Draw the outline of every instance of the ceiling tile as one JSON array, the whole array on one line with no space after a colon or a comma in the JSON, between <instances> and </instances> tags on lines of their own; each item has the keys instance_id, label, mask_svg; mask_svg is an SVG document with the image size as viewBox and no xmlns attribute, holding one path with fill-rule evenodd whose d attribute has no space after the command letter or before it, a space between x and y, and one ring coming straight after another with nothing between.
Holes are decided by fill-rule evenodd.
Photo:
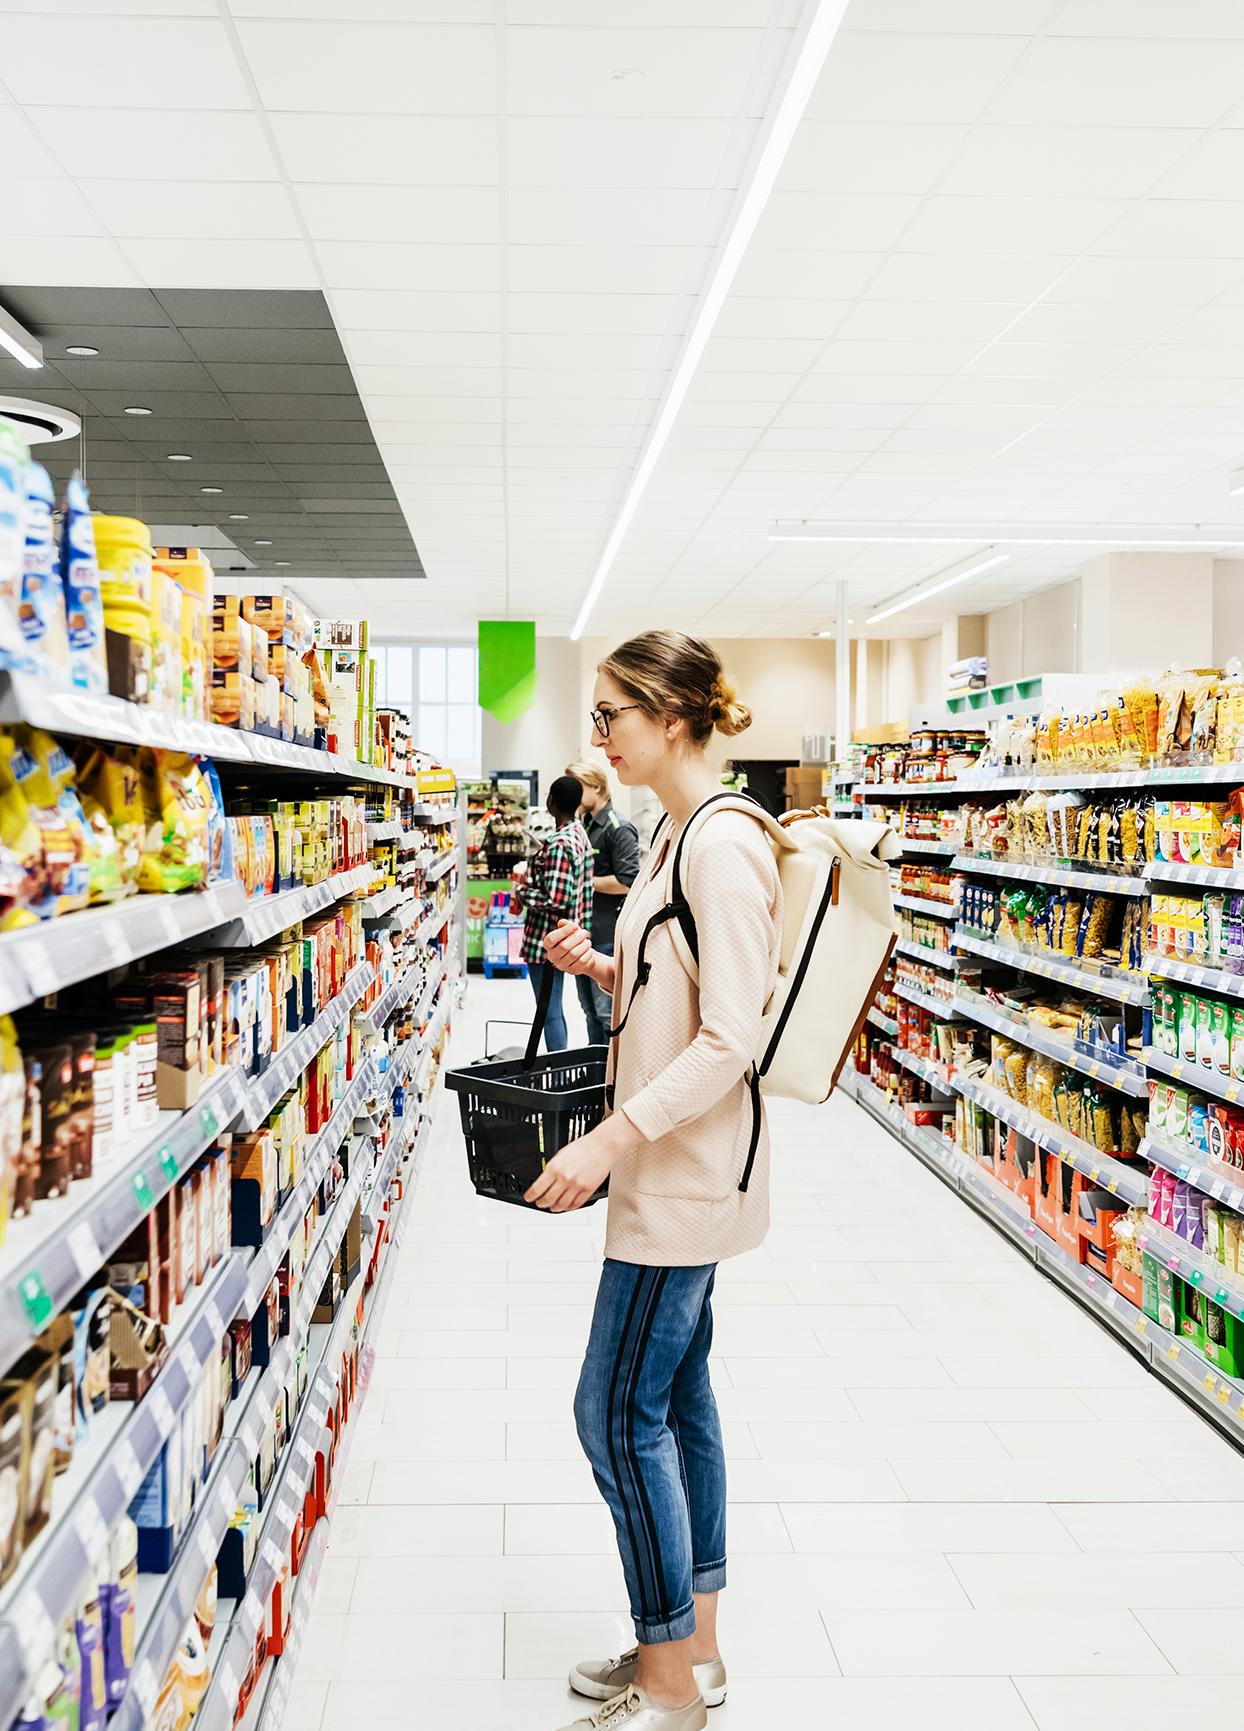
<instances>
[{"instance_id":1,"label":"ceiling tile","mask_svg":"<svg viewBox=\"0 0 1244 1731\"><path fill-rule=\"evenodd\" d=\"M831 251L807 250L799 247L781 248L759 246L754 243L748 249L736 277L728 307L737 297L752 296L817 301L850 299L862 292L885 256L880 253L835 254Z\"/></svg>"},{"instance_id":2,"label":"ceiling tile","mask_svg":"<svg viewBox=\"0 0 1244 1731\"><path fill-rule=\"evenodd\" d=\"M999 35L941 36L920 33L916 28L900 33L842 33L835 42L809 104L808 117L815 120L916 123L976 121L994 90L1026 50L1023 38Z\"/></svg>"},{"instance_id":3,"label":"ceiling tile","mask_svg":"<svg viewBox=\"0 0 1244 1731\"><path fill-rule=\"evenodd\" d=\"M303 241L252 241L182 239L173 247L161 239L130 239L118 244L143 280L161 288L297 289L315 287L317 279L312 259Z\"/></svg>"},{"instance_id":4,"label":"ceiling tile","mask_svg":"<svg viewBox=\"0 0 1244 1731\"><path fill-rule=\"evenodd\" d=\"M278 148L289 178L295 182L438 185L450 177L455 186L494 185L499 182L498 129L494 118L480 117L372 114L276 113L271 117Z\"/></svg>"},{"instance_id":5,"label":"ceiling tile","mask_svg":"<svg viewBox=\"0 0 1244 1731\"><path fill-rule=\"evenodd\" d=\"M507 120L507 184L512 188L731 188L737 185L756 135L757 123L732 121L722 118L514 115Z\"/></svg>"},{"instance_id":6,"label":"ceiling tile","mask_svg":"<svg viewBox=\"0 0 1244 1731\"><path fill-rule=\"evenodd\" d=\"M1133 198L1146 193L1181 157L1199 136L1195 130L1172 128L1153 129L1000 124L976 126L966 138L938 191L953 195Z\"/></svg>"},{"instance_id":7,"label":"ceiling tile","mask_svg":"<svg viewBox=\"0 0 1244 1731\"><path fill-rule=\"evenodd\" d=\"M313 185L301 183L293 191L311 235L317 240L441 243L496 243L500 237L500 212L497 194L492 188L448 186Z\"/></svg>"},{"instance_id":8,"label":"ceiling tile","mask_svg":"<svg viewBox=\"0 0 1244 1731\"><path fill-rule=\"evenodd\" d=\"M622 245L638 247L714 244L729 213L731 193L654 189L540 189L520 188L511 190L507 200L506 239L514 245Z\"/></svg>"},{"instance_id":9,"label":"ceiling tile","mask_svg":"<svg viewBox=\"0 0 1244 1731\"><path fill-rule=\"evenodd\" d=\"M920 205L915 196L790 192L774 192L756 229L755 242L760 247L816 249L820 247L836 252L873 252L890 248L900 240Z\"/></svg>"},{"instance_id":10,"label":"ceiling tile","mask_svg":"<svg viewBox=\"0 0 1244 1731\"><path fill-rule=\"evenodd\" d=\"M264 21L240 20L237 29L262 100L269 109L327 113L452 114L479 115L493 113L496 98L495 31L491 25L465 26L375 23L362 27L352 22Z\"/></svg>"},{"instance_id":11,"label":"ceiling tile","mask_svg":"<svg viewBox=\"0 0 1244 1731\"><path fill-rule=\"evenodd\" d=\"M67 51L65 24L46 12L0 15L0 61L12 99L21 104L150 109L152 94L164 87L174 67L178 109L250 108L250 97L219 17L177 19L133 16L77 17L72 27L72 49Z\"/></svg>"},{"instance_id":12,"label":"ceiling tile","mask_svg":"<svg viewBox=\"0 0 1244 1731\"><path fill-rule=\"evenodd\" d=\"M139 273L114 241L102 238L53 236L17 238L3 233L0 237L0 281L16 284L57 286L67 284L89 284L102 289L141 284Z\"/></svg>"},{"instance_id":13,"label":"ceiling tile","mask_svg":"<svg viewBox=\"0 0 1244 1731\"><path fill-rule=\"evenodd\" d=\"M42 142L35 128L33 116L14 106L0 106L0 182L17 178L46 177L64 182L65 170Z\"/></svg>"},{"instance_id":14,"label":"ceiling tile","mask_svg":"<svg viewBox=\"0 0 1244 1731\"><path fill-rule=\"evenodd\" d=\"M191 182L186 184L145 180L82 180L81 189L110 232L119 237L224 240L255 239L269 241L292 240L299 236L298 226L285 189L277 184Z\"/></svg>"},{"instance_id":15,"label":"ceiling tile","mask_svg":"<svg viewBox=\"0 0 1244 1731\"><path fill-rule=\"evenodd\" d=\"M1244 235L1240 227L1244 200L1173 200L1153 198L1132 207L1097 240L1091 251L1116 256L1178 258L1191 256L1216 257L1238 260L1244 270Z\"/></svg>"},{"instance_id":16,"label":"ceiling tile","mask_svg":"<svg viewBox=\"0 0 1244 1731\"><path fill-rule=\"evenodd\" d=\"M656 116L732 116L743 111L765 35L762 30L662 27L657 29L606 24L588 28L528 27L511 32L507 44L507 91L509 112L514 115L602 115L629 118ZM618 69L629 69L634 75L617 78Z\"/></svg>"},{"instance_id":17,"label":"ceiling tile","mask_svg":"<svg viewBox=\"0 0 1244 1731\"><path fill-rule=\"evenodd\" d=\"M243 181L276 179L278 171L258 117L250 112L217 112L158 108L148 105L132 109L89 107L43 106L29 110L33 122L74 177L176 181ZM153 148L153 132L159 139L158 149Z\"/></svg>"},{"instance_id":18,"label":"ceiling tile","mask_svg":"<svg viewBox=\"0 0 1244 1731\"><path fill-rule=\"evenodd\" d=\"M784 191L903 194L928 192L941 177L967 134L967 128L957 125L914 125L806 120L797 130L777 184Z\"/></svg>"},{"instance_id":19,"label":"ceiling tile","mask_svg":"<svg viewBox=\"0 0 1244 1731\"><path fill-rule=\"evenodd\" d=\"M1044 293L1066 267L1065 258L993 254L987 250L974 253L903 253L881 262L869 292L880 300L915 300L988 301L1024 304Z\"/></svg>"},{"instance_id":20,"label":"ceiling tile","mask_svg":"<svg viewBox=\"0 0 1244 1731\"><path fill-rule=\"evenodd\" d=\"M1122 200L1093 199L935 196L927 199L901 242L902 251L916 253L948 253L958 256L990 251L1008 255L1028 250L1048 256L1077 255L1103 236L1103 250L1111 250L1115 231L1110 226L1127 208Z\"/></svg>"},{"instance_id":21,"label":"ceiling tile","mask_svg":"<svg viewBox=\"0 0 1244 1731\"><path fill-rule=\"evenodd\" d=\"M508 286L515 290L532 292L697 294L712 255L711 248L690 246L635 248L615 246L511 246L507 253Z\"/></svg>"},{"instance_id":22,"label":"ceiling tile","mask_svg":"<svg viewBox=\"0 0 1244 1731\"><path fill-rule=\"evenodd\" d=\"M1164 4L1164 0L1077 0L1076 6L1064 9L1057 19L1057 34L1099 37L1192 38L1244 38L1244 18L1234 0L1183 0L1177 11Z\"/></svg>"},{"instance_id":23,"label":"ceiling tile","mask_svg":"<svg viewBox=\"0 0 1244 1731\"><path fill-rule=\"evenodd\" d=\"M1244 44L1203 41L1147 41L1061 37L1035 39L1004 89L987 105L987 119L1000 124L1045 124L1056 113L1065 126L1170 128L1211 127L1239 98L1244 85Z\"/></svg>"}]
</instances>

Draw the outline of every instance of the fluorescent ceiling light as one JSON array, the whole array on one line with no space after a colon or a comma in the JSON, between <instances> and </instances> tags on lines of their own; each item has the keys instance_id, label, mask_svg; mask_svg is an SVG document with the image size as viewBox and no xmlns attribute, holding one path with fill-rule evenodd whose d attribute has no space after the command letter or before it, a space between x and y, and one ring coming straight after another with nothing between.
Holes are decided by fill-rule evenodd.
<instances>
[{"instance_id":1,"label":"fluorescent ceiling light","mask_svg":"<svg viewBox=\"0 0 1244 1731\"><path fill-rule=\"evenodd\" d=\"M876 624L903 610L1008 562L1010 554L990 549L983 555L975 556L915 586L867 617L867 624Z\"/></svg>"},{"instance_id":2,"label":"fluorescent ceiling light","mask_svg":"<svg viewBox=\"0 0 1244 1731\"><path fill-rule=\"evenodd\" d=\"M728 232L718 250L710 275L658 414L629 485L570 634L572 641L581 637L658 462L744 256L784 162L846 8L847 0L818 0L774 113L759 145L751 171L736 200Z\"/></svg>"},{"instance_id":3,"label":"fluorescent ceiling light","mask_svg":"<svg viewBox=\"0 0 1244 1731\"><path fill-rule=\"evenodd\" d=\"M0 347L27 368L34 370L43 367L43 350L40 342L0 306Z\"/></svg>"}]
</instances>

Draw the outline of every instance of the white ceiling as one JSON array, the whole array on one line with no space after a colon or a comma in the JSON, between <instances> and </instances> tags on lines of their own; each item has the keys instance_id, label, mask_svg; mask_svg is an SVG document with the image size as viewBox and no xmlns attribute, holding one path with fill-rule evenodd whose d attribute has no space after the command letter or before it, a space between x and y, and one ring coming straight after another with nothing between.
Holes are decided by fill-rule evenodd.
<instances>
[{"instance_id":1,"label":"white ceiling","mask_svg":"<svg viewBox=\"0 0 1244 1731\"><path fill-rule=\"evenodd\" d=\"M660 402L766 111L776 100L802 0L0 0L0 285L323 288L430 580L408 589L383 580L299 585L317 606L382 618L385 630L456 631L508 611L560 632L572 621ZM590 625L594 635L671 622L728 634L799 634L829 623L836 579L849 579L854 613L980 548L771 544L776 518L914 525L1084 524L1244 527L1244 502L1226 497L1226 476L1244 461L1244 5L1224 0L853 0L679 419ZM932 628L948 612L989 607L1074 572L1083 549L1019 549L1008 566L886 623L882 634Z\"/></svg>"}]
</instances>

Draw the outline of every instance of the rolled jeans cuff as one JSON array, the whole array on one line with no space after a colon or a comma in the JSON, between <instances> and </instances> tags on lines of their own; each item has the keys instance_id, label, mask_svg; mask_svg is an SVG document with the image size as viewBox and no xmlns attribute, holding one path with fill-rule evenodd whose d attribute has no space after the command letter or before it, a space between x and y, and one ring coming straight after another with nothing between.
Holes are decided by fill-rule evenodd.
<instances>
[{"instance_id":1,"label":"rolled jeans cuff","mask_svg":"<svg viewBox=\"0 0 1244 1731\"><path fill-rule=\"evenodd\" d=\"M722 1561L711 1564L693 1567L693 1592L697 1594L706 1594L719 1592L726 1587L726 1561Z\"/></svg>"},{"instance_id":2,"label":"rolled jeans cuff","mask_svg":"<svg viewBox=\"0 0 1244 1731\"><path fill-rule=\"evenodd\" d=\"M694 1604L689 1604L675 1611L668 1619L662 1621L635 1619L635 1630L637 1641L644 1647L688 1639L695 1631L696 1623Z\"/></svg>"}]
</instances>

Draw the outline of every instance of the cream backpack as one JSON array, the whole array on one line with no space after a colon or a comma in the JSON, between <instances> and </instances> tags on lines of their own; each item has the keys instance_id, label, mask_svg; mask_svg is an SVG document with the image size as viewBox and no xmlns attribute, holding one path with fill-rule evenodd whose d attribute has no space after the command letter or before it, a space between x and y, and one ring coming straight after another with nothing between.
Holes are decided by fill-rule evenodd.
<instances>
[{"instance_id":1,"label":"cream backpack","mask_svg":"<svg viewBox=\"0 0 1244 1731\"><path fill-rule=\"evenodd\" d=\"M698 983L698 943L694 919L682 886L682 857L718 810L738 810L759 822L772 843L783 893L783 925L777 982L767 1005L748 1079L755 1111L752 1145L740 1189L746 1191L760 1134L760 1093L818 1104L828 1099L866 1018L897 937L888 863L901 853L901 844L889 824L855 820L837 821L819 811L787 813L779 822L748 796L725 793L711 797L689 818L673 855L669 901L650 919L641 937L630 1004L652 968L644 954L647 937L657 925L670 922L673 944L690 977ZM663 818L652 840L656 847L667 818ZM711 832L699 845L711 847Z\"/></svg>"}]
</instances>

